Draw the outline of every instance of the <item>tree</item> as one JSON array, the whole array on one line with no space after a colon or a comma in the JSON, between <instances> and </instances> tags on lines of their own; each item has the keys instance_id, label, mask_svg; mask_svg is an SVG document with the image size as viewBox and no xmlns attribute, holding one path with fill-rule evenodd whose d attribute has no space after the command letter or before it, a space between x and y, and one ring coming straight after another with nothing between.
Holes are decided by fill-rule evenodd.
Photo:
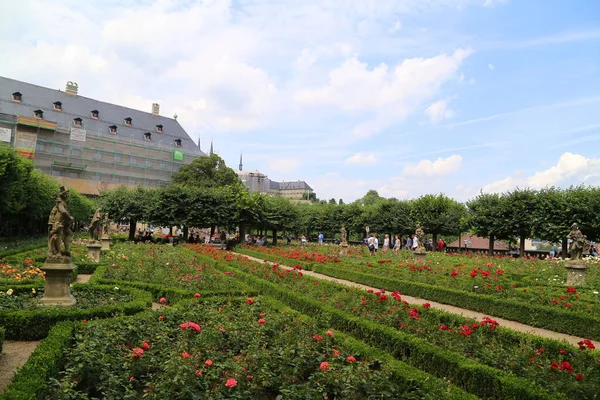
<instances>
[{"instance_id":1,"label":"tree","mask_svg":"<svg viewBox=\"0 0 600 400\"><path fill-rule=\"evenodd\" d=\"M432 234L434 243L437 243L437 238L438 234L447 234L449 235L459 233L457 228L461 226L461 221L466 215L466 208L460 203L442 194L434 195L428 194L420 197L412 201L412 206L411 215L415 223L419 223L426 232Z\"/></svg>"},{"instance_id":2,"label":"tree","mask_svg":"<svg viewBox=\"0 0 600 400\"><path fill-rule=\"evenodd\" d=\"M221 157L216 154L212 154L207 157L199 157L195 159L189 164L182 166L180 170L172 176L173 183L202 187L207 188L211 187L234 186L241 187L241 183L235 171L227 166Z\"/></svg>"},{"instance_id":3,"label":"tree","mask_svg":"<svg viewBox=\"0 0 600 400\"><path fill-rule=\"evenodd\" d=\"M146 188L139 186L133 189L129 189L124 186L123 186L108 192L101 193L100 200L100 204L104 211L108 213L114 221L118 221L129 222L129 240L134 240L135 234L135 229L138 221L143 221L147 220L148 214L148 207L154 203L155 197L156 189Z\"/></svg>"},{"instance_id":4,"label":"tree","mask_svg":"<svg viewBox=\"0 0 600 400\"><path fill-rule=\"evenodd\" d=\"M295 209L288 199L280 197L275 197L265 196L265 217L264 221L266 228L271 229L273 236L273 245L277 245L277 236L278 232L292 226L293 222L297 217Z\"/></svg>"},{"instance_id":5,"label":"tree","mask_svg":"<svg viewBox=\"0 0 600 400\"><path fill-rule=\"evenodd\" d=\"M467 202L468 212L467 224L474 233L479 236L489 238L489 255L493 255L494 249L494 241L497 239L509 239L509 233L506 228L503 218L503 213L505 209L503 204L506 200L496 193L490 194L480 193L476 198Z\"/></svg>"},{"instance_id":6,"label":"tree","mask_svg":"<svg viewBox=\"0 0 600 400\"><path fill-rule=\"evenodd\" d=\"M536 211L538 207L537 198L537 192L531 189L520 189L518 188L502 196L508 201L500 203L503 205L502 219L503 223L510 236L520 238L520 254L524 257L525 247L525 239L532 237L535 226L539 225L539 221L535 218L540 213Z\"/></svg>"},{"instance_id":7,"label":"tree","mask_svg":"<svg viewBox=\"0 0 600 400\"><path fill-rule=\"evenodd\" d=\"M385 200L384 198L380 196L376 190L369 190L361 199L357 200L361 205L365 206L374 205L379 202Z\"/></svg>"}]
</instances>

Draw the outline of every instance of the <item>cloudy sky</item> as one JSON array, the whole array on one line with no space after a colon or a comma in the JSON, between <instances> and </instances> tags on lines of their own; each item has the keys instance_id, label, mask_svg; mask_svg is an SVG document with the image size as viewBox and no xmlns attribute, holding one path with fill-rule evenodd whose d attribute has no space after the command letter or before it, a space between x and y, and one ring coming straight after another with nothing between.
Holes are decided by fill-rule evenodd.
<instances>
[{"instance_id":1,"label":"cloudy sky","mask_svg":"<svg viewBox=\"0 0 600 400\"><path fill-rule=\"evenodd\" d=\"M153 101L161 104L161 115L179 115L178 120L205 151L211 142L228 165L236 168L242 151L245 169L257 169L276 181L306 180L320 198L354 200L373 188L386 197L411 198L426 193L443 193L463 201L480 192L502 192L518 186L543 187L547 185L600 184L600 2L581 0L112 0L96 1L64 0L19 0L0 4L0 75L58 89L69 80L77 81L81 95L149 111Z\"/></svg>"}]
</instances>

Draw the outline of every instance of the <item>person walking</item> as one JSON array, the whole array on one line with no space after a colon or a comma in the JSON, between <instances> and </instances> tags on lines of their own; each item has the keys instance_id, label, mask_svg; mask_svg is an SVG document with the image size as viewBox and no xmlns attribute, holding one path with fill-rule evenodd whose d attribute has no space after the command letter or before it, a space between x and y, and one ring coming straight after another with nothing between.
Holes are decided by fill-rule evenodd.
<instances>
[{"instance_id":1,"label":"person walking","mask_svg":"<svg viewBox=\"0 0 600 400\"><path fill-rule=\"evenodd\" d=\"M390 244L390 239L389 234L385 234L384 240L383 243L383 251L385 254L389 250Z\"/></svg>"},{"instance_id":2,"label":"person walking","mask_svg":"<svg viewBox=\"0 0 600 400\"><path fill-rule=\"evenodd\" d=\"M395 238L394 248L393 249L395 253L398 253L401 247L402 242L399 235L396 235Z\"/></svg>"}]
</instances>

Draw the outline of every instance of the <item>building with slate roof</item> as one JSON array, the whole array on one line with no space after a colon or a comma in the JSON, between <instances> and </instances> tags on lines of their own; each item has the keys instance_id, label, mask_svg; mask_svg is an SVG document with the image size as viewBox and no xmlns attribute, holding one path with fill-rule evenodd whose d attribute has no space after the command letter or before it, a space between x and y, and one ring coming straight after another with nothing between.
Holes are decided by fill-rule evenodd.
<instances>
[{"instance_id":1,"label":"building with slate roof","mask_svg":"<svg viewBox=\"0 0 600 400\"><path fill-rule=\"evenodd\" d=\"M297 200L309 199L313 189L304 181L279 182L270 180L267 175L264 174L257 170L243 170L242 159L240 155L240 161L238 175L243 184L247 187L250 192L258 192L264 194L269 194Z\"/></svg>"},{"instance_id":2,"label":"building with slate roof","mask_svg":"<svg viewBox=\"0 0 600 400\"><path fill-rule=\"evenodd\" d=\"M77 83L67 82L66 91L51 89L7 78L0 76L0 141L9 142L21 155L33 159L36 168L46 174L54 177L62 184L89 195L95 195L121 185L161 186L170 182L172 174L198 157L206 155L179 124L176 118L161 117L158 104L153 104L150 113L80 96Z\"/></svg>"}]
</instances>

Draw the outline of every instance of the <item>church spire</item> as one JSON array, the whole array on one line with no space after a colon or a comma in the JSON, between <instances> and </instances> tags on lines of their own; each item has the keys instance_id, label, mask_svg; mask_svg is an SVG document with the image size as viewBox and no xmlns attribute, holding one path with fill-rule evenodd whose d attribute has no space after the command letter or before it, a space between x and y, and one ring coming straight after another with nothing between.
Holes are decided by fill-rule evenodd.
<instances>
[{"instance_id":1,"label":"church spire","mask_svg":"<svg viewBox=\"0 0 600 400\"><path fill-rule=\"evenodd\" d=\"M209 155L213 155L214 154L213 149L213 143L211 139L210 152L209 150Z\"/></svg>"},{"instance_id":2,"label":"church spire","mask_svg":"<svg viewBox=\"0 0 600 400\"><path fill-rule=\"evenodd\" d=\"M240 153L239 171L242 171L243 167L242 158L242 153Z\"/></svg>"}]
</instances>

